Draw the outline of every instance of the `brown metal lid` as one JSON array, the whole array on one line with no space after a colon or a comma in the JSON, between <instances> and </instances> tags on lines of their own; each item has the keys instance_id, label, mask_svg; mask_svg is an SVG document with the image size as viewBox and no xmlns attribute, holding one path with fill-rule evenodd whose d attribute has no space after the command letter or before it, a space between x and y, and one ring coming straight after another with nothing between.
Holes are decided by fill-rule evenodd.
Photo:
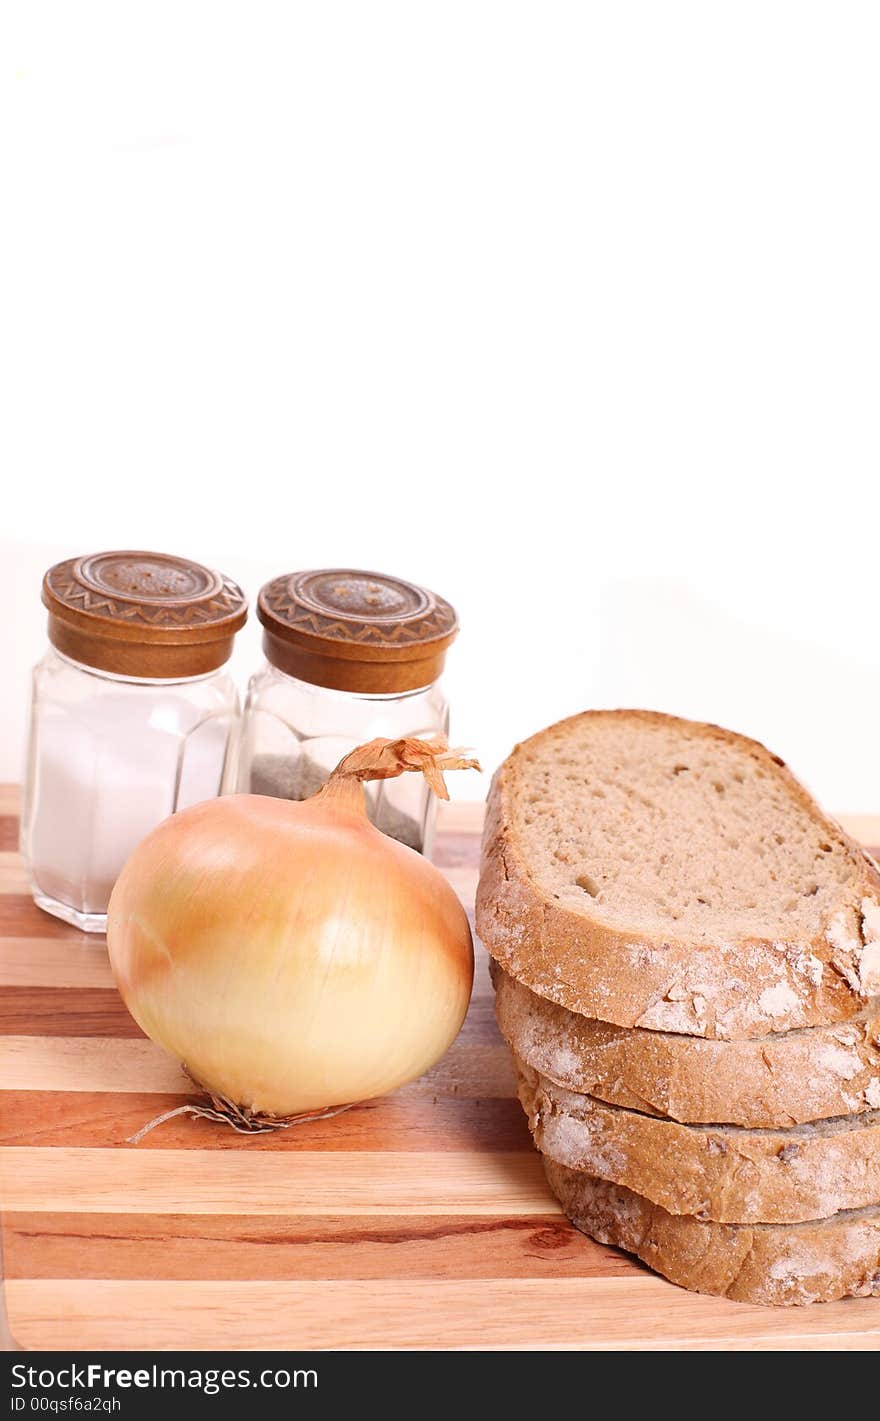
<instances>
[{"instance_id":1,"label":"brown metal lid","mask_svg":"<svg viewBox=\"0 0 880 1421\"><path fill-rule=\"evenodd\" d=\"M459 631L456 614L450 604L432 592L407 581L377 573L347 569L323 569L280 576L264 585L258 597L257 614L264 627L263 647L271 664L302 680L329 688L373 694L401 692L427 686L437 679L442 670L447 649Z\"/></svg>"},{"instance_id":2,"label":"brown metal lid","mask_svg":"<svg viewBox=\"0 0 880 1421\"><path fill-rule=\"evenodd\" d=\"M208 673L224 664L231 654L234 636L247 619L247 601L241 589L229 579L189 559L143 551L111 551L64 561L50 568L43 579L42 600L49 612L49 639L59 651L80 663L117 674L150 679L171 679Z\"/></svg>"}]
</instances>

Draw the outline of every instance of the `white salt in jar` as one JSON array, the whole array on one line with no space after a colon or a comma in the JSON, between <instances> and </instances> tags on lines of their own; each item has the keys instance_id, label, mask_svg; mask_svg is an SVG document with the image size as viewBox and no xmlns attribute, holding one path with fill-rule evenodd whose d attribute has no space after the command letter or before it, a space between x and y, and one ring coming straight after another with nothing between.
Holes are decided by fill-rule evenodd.
<instances>
[{"instance_id":1,"label":"white salt in jar","mask_svg":"<svg viewBox=\"0 0 880 1421\"><path fill-rule=\"evenodd\" d=\"M70 560L50 568L43 582L43 601L49 610L49 649L34 671L26 786L22 818L22 848L37 905L85 931L104 931L109 899L116 877L133 849L152 828L175 811L228 789L238 720L238 692L223 668L248 611L244 595L235 583L189 560L154 553L116 552Z\"/></svg>"},{"instance_id":2,"label":"white salt in jar","mask_svg":"<svg viewBox=\"0 0 880 1421\"><path fill-rule=\"evenodd\" d=\"M266 665L251 678L244 710L237 790L299 800L315 794L341 759L359 745L379 736L428 738L448 734L449 708L439 679L447 649L458 632L456 614L450 604L428 590L394 577L346 569L327 569L280 576L263 586L256 611L263 625ZM406 775L366 785L370 818L383 831L421 852L430 852L436 801L421 776Z\"/></svg>"}]
</instances>

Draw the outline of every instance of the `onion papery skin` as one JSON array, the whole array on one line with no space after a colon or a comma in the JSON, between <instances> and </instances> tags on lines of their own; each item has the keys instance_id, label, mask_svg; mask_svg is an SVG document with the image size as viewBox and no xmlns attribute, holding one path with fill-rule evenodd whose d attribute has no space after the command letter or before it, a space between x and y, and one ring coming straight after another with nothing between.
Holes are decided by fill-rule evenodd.
<instances>
[{"instance_id":1,"label":"onion papery skin","mask_svg":"<svg viewBox=\"0 0 880 1421\"><path fill-rule=\"evenodd\" d=\"M130 1012L146 1034L177 1058L203 1087L245 1109L281 1118L379 1096L425 1073L458 1035L470 998L473 975L472 935L463 907L445 878L420 855L377 831L359 809L321 797L298 803L240 794L198 804L167 819L138 846L116 883L108 910L108 950L118 986Z\"/></svg>"}]
</instances>

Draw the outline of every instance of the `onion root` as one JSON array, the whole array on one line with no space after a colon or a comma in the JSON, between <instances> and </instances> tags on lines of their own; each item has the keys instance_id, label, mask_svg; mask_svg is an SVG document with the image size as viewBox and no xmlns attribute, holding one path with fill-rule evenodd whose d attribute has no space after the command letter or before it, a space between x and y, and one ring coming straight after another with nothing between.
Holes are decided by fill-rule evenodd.
<instances>
[{"instance_id":1,"label":"onion root","mask_svg":"<svg viewBox=\"0 0 880 1421\"><path fill-rule=\"evenodd\" d=\"M158 1115L125 1141L136 1146L151 1131L171 1119L184 1114L228 1125L239 1133L248 1134L267 1133L302 1123L335 1116L351 1108L356 1102L304 1112L284 1117L243 1107L228 1099L206 1090L184 1065L184 1071L193 1084L204 1096L203 1100L190 1101Z\"/></svg>"}]
</instances>

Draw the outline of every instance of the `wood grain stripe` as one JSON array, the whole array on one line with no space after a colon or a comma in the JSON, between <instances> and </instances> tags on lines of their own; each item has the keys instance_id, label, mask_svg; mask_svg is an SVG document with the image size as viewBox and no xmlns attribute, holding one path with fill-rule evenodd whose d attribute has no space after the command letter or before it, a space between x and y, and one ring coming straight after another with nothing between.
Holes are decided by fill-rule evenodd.
<instances>
[{"instance_id":1,"label":"wood grain stripe","mask_svg":"<svg viewBox=\"0 0 880 1421\"><path fill-rule=\"evenodd\" d=\"M472 1214L535 1215L561 1212L546 1183L538 1154L531 1150L516 1152L318 1152L294 1149L249 1154L246 1148L238 1151L189 1151L124 1149L7 1147L0 1156L3 1208L12 1212L130 1212L158 1214L179 1213L184 1200L187 1212L199 1214L235 1213L316 1215L413 1214L422 1216Z\"/></svg>"},{"instance_id":2,"label":"wood grain stripe","mask_svg":"<svg viewBox=\"0 0 880 1421\"><path fill-rule=\"evenodd\" d=\"M115 988L48 987L16 985L6 987L0 995L0 1035L100 1037L131 1038L145 1035L128 1011Z\"/></svg>"},{"instance_id":3,"label":"wood grain stripe","mask_svg":"<svg viewBox=\"0 0 880 1421\"><path fill-rule=\"evenodd\" d=\"M193 1089L177 1063L147 1040L124 1040L8 1036L0 1038L0 1078L7 1090L93 1092L109 1091L186 1094Z\"/></svg>"},{"instance_id":4,"label":"wood grain stripe","mask_svg":"<svg viewBox=\"0 0 880 1421\"><path fill-rule=\"evenodd\" d=\"M104 937L74 933L70 938L0 937L0 986L63 988L102 988L115 989ZM478 942L475 946L476 968L473 999L492 999L493 994L488 972L488 957ZM42 913L43 921L52 921Z\"/></svg>"},{"instance_id":5,"label":"wood grain stripe","mask_svg":"<svg viewBox=\"0 0 880 1421\"><path fill-rule=\"evenodd\" d=\"M18 847L19 827L19 821L17 815L2 811L4 806L0 805L0 852L6 853L14 851Z\"/></svg>"},{"instance_id":6,"label":"wood grain stripe","mask_svg":"<svg viewBox=\"0 0 880 1421\"><path fill-rule=\"evenodd\" d=\"M296 1141L288 1132L253 1135L245 1141L234 1130L186 1115L169 1120L142 1139L138 1149L277 1151L281 1148L303 1148L313 1151L373 1151L379 1142L392 1151L483 1150L513 1151L532 1148L526 1120L518 1101L513 1098L480 1098L433 1096L399 1091L325 1120L318 1120L296 1128ZM0 1145L120 1148L145 1124L182 1103L178 1095L68 1092L7 1092L0 1095Z\"/></svg>"},{"instance_id":7,"label":"wood grain stripe","mask_svg":"<svg viewBox=\"0 0 880 1421\"><path fill-rule=\"evenodd\" d=\"M131 1038L145 1035L128 1011L115 988L37 987L18 985L7 987L0 995L0 1035L62 1036ZM491 998L481 994L473 1002L460 1037L462 1046L499 1044L502 1040L495 1024Z\"/></svg>"},{"instance_id":8,"label":"wood grain stripe","mask_svg":"<svg viewBox=\"0 0 880 1421\"><path fill-rule=\"evenodd\" d=\"M39 939L48 938L69 943L79 943L85 935L76 929L38 908L28 893L19 891L7 892L0 891L0 937L31 938Z\"/></svg>"},{"instance_id":9,"label":"wood grain stripe","mask_svg":"<svg viewBox=\"0 0 880 1421\"><path fill-rule=\"evenodd\" d=\"M29 880L19 853L4 849L0 854L0 894L7 893L14 893L25 894L30 892ZM3 842L2 831L2 820L0 820L0 846Z\"/></svg>"},{"instance_id":10,"label":"wood grain stripe","mask_svg":"<svg viewBox=\"0 0 880 1421\"><path fill-rule=\"evenodd\" d=\"M28 892L16 891L4 891L0 885L0 937L48 938L70 942L80 941L84 935L76 929L37 907ZM443 871L464 906L473 930L473 909L478 876L477 869L460 869L456 868Z\"/></svg>"},{"instance_id":11,"label":"wood grain stripe","mask_svg":"<svg viewBox=\"0 0 880 1421\"><path fill-rule=\"evenodd\" d=\"M638 1273L642 1268L624 1255L585 1239L563 1218L553 1215L518 1217L319 1216L307 1219L286 1216L93 1214L89 1215L16 1213L5 1215L5 1257L7 1278L94 1278L247 1279L486 1278L611 1276Z\"/></svg>"},{"instance_id":12,"label":"wood grain stripe","mask_svg":"<svg viewBox=\"0 0 880 1421\"><path fill-rule=\"evenodd\" d=\"M114 984L104 938L75 933L72 938L4 936L0 940L0 986L27 986L98 988L113 988ZM53 921L45 915L41 915L45 922Z\"/></svg>"},{"instance_id":13,"label":"wood grain stripe","mask_svg":"<svg viewBox=\"0 0 880 1421\"><path fill-rule=\"evenodd\" d=\"M853 1347L876 1347L879 1338L876 1301L866 1298L790 1311L729 1303L674 1289L654 1275L640 1274L611 1277L484 1280L358 1280L242 1282L74 1280L11 1280L7 1291L20 1342L27 1348L175 1348L185 1339L191 1348L282 1349L406 1347L417 1348L563 1348L640 1350L644 1345L675 1350L759 1341L765 1347L809 1345L816 1338L848 1336ZM658 1341L658 1317L663 1317L663 1336Z\"/></svg>"},{"instance_id":14,"label":"wood grain stripe","mask_svg":"<svg viewBox=\"0 0 880 1421\"><path fill-rule=\"evenodd\" d=\"M127 1092L158 1094L192 1095L194 1089L175 1061L147 1039L32 1037L20 1035L0 1037L0 1079L6 1089L16 1091ZM409 1094L481 1097L509 1096L515 1093L515 1077L507 1048L503 1044L463 1046L457 1041L435 1067L403 1090Z\"/></svg>"}]
</instances>

